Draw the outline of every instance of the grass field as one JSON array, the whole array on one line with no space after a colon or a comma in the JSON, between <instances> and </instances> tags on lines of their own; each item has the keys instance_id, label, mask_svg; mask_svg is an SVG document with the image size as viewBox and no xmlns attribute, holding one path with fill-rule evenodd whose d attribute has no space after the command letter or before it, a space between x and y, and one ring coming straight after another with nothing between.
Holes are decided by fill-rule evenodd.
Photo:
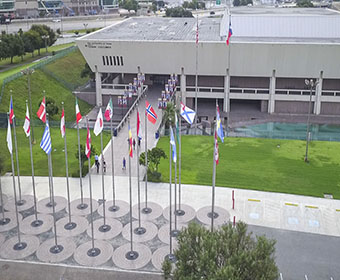
<instances>
[{"instance_id":1,"label":"grass field","mask_svg":"<svg viewBox=\"0 0 340 280\"><path fill-rule=\"evenodd\" d=\"M257 139L251 138L227 138L224 144L219 142L220 159L217 168L216 185L228 187L297 194L320 197L325 193L332 194L335 198L340 199L340 142L325 142L319 141L311 142L309 146L309 155L310 163L304 163L305 147L305 141L295 140ZM182 136L182 183L189 184L212 185L213 147L213 137ZM169 182L169 159L162 159L159 170L162 174L162 181ZM163 137L157 145L169 155L169 137Z\"/></svg>"},{"instance_id":2,"label":"grass field","mask_svg":"<svg viewBox=\"0 0 340 280\"><path fill-rule=\"evenodd\" d=\"M60 130L57 128L51 128L52 149L53 148L52 154L53 176L65 176L65 165L64 140L60 135ZM29 149L29 143L21 126L17 125L17 130L16 128L18 145L20 170L20 175L30 176L31 174L30 154ZM42 127L34 128L36 143L33 147L33 154L35 170L35 175L40 176L48 176L47 163L47 156L44 151L40 148L40 143L44 128ZM79 169L79 164L75 154L78 149L77 130L75 129L67 129L67 138L68 160L69 174L70 176ZM6 136L7 130L5 129L0 129L0 142L1 156L4 160L5 172L11 172L11 168L10 155L7 148ZM91 132L92 143L99 155L100 152L100 136L97 137ZM80 141L83 146L86 142L86 135L87 131L84 129L80 131ZM103 142L104 148L110 139L110 133L103 133ZM15 160L14 138L13 142L14 160ZM94 158L92 158L92 165L94 162Z\"/></svg>"},{"instance_id":3,"label":"grass field","mask_svg":"<svg viewBox=\"0 0 340 280\"><path fill-rule=\"evenodd\" d=\"M46 96L51 96L59 107L59 113L51 117L52 120L60 120L61 108L61 101L65 102L65 120L68 122L75 121L75 100L72 92L54 79L41 71L42 70L36 70L31 76L31 85L32 107L33 119L37 119L36 113L40 105L41 100L43 96L43 90L46 90ZM17 119L24 119L26 111L25 102L28 98L27 79L26 75L14 80L6 85L5 90L0 107L0 112L8 112L10 99L10 90L12 90L14 111ZM83 101L79 100L79 104L81 112L84 116L93 107Z\"/></svg>"}]
</instances>

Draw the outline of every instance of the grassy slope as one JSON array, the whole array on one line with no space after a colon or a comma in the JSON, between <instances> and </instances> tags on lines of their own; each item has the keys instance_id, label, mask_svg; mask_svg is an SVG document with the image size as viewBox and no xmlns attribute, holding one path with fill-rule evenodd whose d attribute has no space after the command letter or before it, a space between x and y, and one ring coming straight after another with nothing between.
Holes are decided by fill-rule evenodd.
<instances>
[{"instance_id":1,"label":"grassy slope","mask_svg":"<svg viewBox=\"0 0 340 280\"><path fill-rule=\"evenodd\" d=\"M310 163L306 164L303 159L305 152L305 141L241 138L227 138L224 144L219 143L220 157L220 162L217 168L216 185L229 187L288 193L322 197L324 193L331 193L336 198L340 199L340 158L337 152L340 148L340 143L316 141L311 143L309 153ZM207 137L183 136L182 141L182 182L189 184L212 185L213 137ZM169 165L168 160L162 160L159 168L164 182L169 181ZM163 137L158 144L168 155L169 147L169 138Z\"/></svg>"},{"instance_id":2,"label":"grassy slope","mask_svg":"<svg viewBox=\"0 0 340 280\"><path fill-rule=\"evenodd\" d=\"M64 144L64 140L60 135L60 130L57 128L51 128L52 147L53 149L52 155L53 165L53 176L65 176L65 163ZM17 134L19 155L20 175L31 176L31 171L29 145L28 141L21 126L17 126ZM34 128L35 137L37 142L33 147L33 154L35 169L35 174L38 176L48 176L47 163L47 157L40 147L40 143L44 128L42 127ZM69 174L71 175L78 170L79 163L75 156L77 149L77 129L67 129L67 140L68 158ZM5 168L6 172L11 171L10 155L7 148L6 137L7 129L0 129L0 142L1 156L5 161ZM96 152L100 153L100 136L97 137L92 134L92 145L96 148ZM86 135L87 131L84 129L80 131L80 140L81 144L86 144ZM103 133L103 144L106 145L110 139L110 133ZM13 150L14 148L14 138L13 140ZM92 163L95 161L92 157ZM15 158L15 150L14 152L14 160Z\"/></svg>"}]
</instances>

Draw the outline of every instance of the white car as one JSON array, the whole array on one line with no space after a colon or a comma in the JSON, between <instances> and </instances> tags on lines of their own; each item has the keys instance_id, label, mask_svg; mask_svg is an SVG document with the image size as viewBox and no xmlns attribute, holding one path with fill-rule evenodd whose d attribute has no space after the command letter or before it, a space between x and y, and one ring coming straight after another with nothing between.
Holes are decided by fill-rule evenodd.
<instances>
[{"instance_id":1,"label":"white car","mask_svg":"<svg viewBox=\"0 0 340 280\"><path fill-rule=\"evenodd\" d=\"M61 20L59 19L53 19L52 22L61 22Z\"/></svg>"}]
</instances>

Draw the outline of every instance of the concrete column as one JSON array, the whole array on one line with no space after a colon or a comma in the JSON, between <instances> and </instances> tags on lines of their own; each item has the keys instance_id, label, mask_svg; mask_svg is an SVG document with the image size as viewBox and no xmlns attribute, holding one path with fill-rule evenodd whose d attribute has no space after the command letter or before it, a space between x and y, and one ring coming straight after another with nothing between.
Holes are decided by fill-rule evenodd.
<instances>
[{"instance_id":1,"label":"concrete column","mask_svg":"<svg viewBox=\"0 0 340 280\"><path fill-rule=\"evenodd\" d=\"M181 96L182 96L181 100L186 106L186 75L184 73L184 68L182 68L181 71L180 82L180 86Z\"/></svg>"},{"instance_id":2,"label":"concrete column","mask_svg":"<svg viewBox=\"0 0 340 280\"><path fill-rule=\"evenodd\" d=\"M96 69L95 75L96 85L96 106L102 106L102 89L101 76L101 72L100 74L97 70L97 66Z\"/></svg>"},{"instance_id":3,"label":"concrete column","mask_svg":"<svg viewBox=\"0 0 340 280\"><path fill-rule=\"evenodd\" d=\"M268 109L268 113L271 114L275 112L275 99L276 81L275 70L273 70L272 75L270 78L269 95Z\"/></svg>"},{"instance_id":4,"label":"concrete column","mask_svg":"<svg viewBox=\"0 0 340 280\"><path fill-rule=\"evenodd\" d=\"M224 77L224 96L223 111L226 112L230 112L230 78L229 69L226 70L226 75Z\"/></svg>"},{"instance_id":5,"label":"concrete column","mask_svg":"<svg viewBox=\"0 0 340 280\"><path fill-rule=\"evenodd\" d=\"M319 83L316 86L315 95L314 110L314 114L319 115L321 111L321 97L322 93L323 79L323 70L322 72L321 70L320 75L317 81Z\"/></svg>"}]
</instances>

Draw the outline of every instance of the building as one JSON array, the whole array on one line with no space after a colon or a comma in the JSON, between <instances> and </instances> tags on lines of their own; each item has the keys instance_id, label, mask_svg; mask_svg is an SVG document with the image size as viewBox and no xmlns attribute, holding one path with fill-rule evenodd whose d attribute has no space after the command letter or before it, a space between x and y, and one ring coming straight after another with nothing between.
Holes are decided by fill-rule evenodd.
<instances>
[{"instance_id":1,"label":"building","mask_svg":"<svg viewBox=\"0 0 340 280\"><path fill-rule=\"evenodd\" d=\"M96 105L103 106L102 97L114 93L112 84L131 82L139 70L146 74L146 84L153 86L166 83L170 73L176 73L179 77L182 99L188 106L195 107L195 87L196 63L198 78L198 107L213 103L218 99L225 112L237 105L249 104L256 110L269 113L306 114L308 110L310 91L305 84L305 79L314 78L318 83L312 95L313 112L317 115L340 115L340 28L340 14L334 11L323 9L242 8L232 10L231 18L233 34L230 45L226 46L226 35L228 31L229 17L225 14L223 18L202 18L198 19L199 39L196 45L196 19L192 18L131 18L78 39L77 44L92 70L96 75Z\"/></svg>"}]
</instances>

